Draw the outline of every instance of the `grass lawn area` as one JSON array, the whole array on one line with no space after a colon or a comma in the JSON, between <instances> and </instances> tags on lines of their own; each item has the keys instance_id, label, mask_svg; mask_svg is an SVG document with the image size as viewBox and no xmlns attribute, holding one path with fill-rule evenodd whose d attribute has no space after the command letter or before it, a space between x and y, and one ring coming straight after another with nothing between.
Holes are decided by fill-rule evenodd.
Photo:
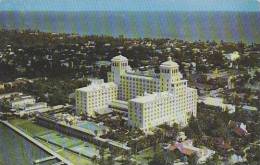
<instances>
[{"instance_id":1,"label":"grass lawn area","mask_svg":"<svg viewBox=\"0 0 260 165\"><path fill-rule=\"evenodd\" d=\"M80 156L71 152L64 150L62 150L58 152L56 152L70 161L74 164L79 165L91 165L94 163L89 159L85 157L81 156Z\"/></svg>"},{"instance_id":2,"label":"grass lawn area","mask_svg":"<svg viewBox=\"0 0 260 165\"><path fill-rule=\"evenodd\" d=\"M33 137L39 134L45 133L46 132L50 130L37 124L32 122L31 120L19 119L12 119L14 120L10 120L9 122L18 128L24 131L31 136L33 136Z\"/></svg>"}]
</instances>

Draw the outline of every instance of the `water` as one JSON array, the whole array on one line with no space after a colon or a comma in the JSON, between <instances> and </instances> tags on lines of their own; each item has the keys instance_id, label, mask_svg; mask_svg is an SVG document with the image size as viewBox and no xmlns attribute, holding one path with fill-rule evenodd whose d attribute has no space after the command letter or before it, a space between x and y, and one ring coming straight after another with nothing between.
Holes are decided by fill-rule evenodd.
<instances>
[{"instance_id":1,"label":"water","mask_svg":"<svg viewBox=\"0 0 260 165\"><path fill-rule=\"evenodd\" d=\"M241 41L251 43L251 42L260 43L260 12L113 12L103 11L95 12L91 11L81 12L10 12L0 11L0 28L13 29L36 29L47 32L70 33L77 33L81 35L107 35L117 37L121 35L132 38L176 38L190 41L199 40L234 41L232 42Z\"/></svg>"},{"instance_id":2,"label":"water","mask_svg":"<svg viewBox=\"0 0 260 165\"><path fill-rule=\"evenodd\" d=\"M28 165L33 164L33 160L43 158L49 156L49 154L44 151L28 141L22 137L6 126L1 123L0 124L0 165ZM50 163L54 163L58 161L57 160L55 160Z\"/></svg>"}]
</instances>

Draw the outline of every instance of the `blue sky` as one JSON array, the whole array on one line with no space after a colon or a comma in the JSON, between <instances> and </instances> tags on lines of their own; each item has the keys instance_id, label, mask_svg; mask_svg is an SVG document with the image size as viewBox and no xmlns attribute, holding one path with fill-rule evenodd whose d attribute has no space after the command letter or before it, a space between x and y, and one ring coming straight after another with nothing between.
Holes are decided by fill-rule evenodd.
<instances>
[{"instance_id":1,"label":"blue sky","mask_svg":"<svg viewBox=\"0 0 260 165\"><path fill-rule=\"evenodd\" d=\"M98 10L113 11L166 11L164 10L171 11L226 11L260 11L260 0L0 0L0 10L9 10L32 11L39 11L37 10L46 11L94 11Z\"/></svg>"}]
</instances>

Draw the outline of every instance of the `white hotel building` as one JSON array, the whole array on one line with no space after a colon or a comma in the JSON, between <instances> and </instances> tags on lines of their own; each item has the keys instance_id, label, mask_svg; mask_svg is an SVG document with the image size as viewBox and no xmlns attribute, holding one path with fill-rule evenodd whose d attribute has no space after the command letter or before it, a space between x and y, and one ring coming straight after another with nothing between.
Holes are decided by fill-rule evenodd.
<instances>
[{"instance_id":1,"label":"white hotel building","mask_svg":"<svg viewBox=\"0 0 260 165\"><path fill-rule=\"evenodd\" d=\"M117 99L118 95L118 89L116 84L112 82L106 83L101 83L93 82L92 84L86 87L80 88L76 90L76 105L77 113L79 114L86 113L90 116L95 116L95 112L108 108L108 104Z\"/></svg>"},{"instance_id":2,"label":"white hotel building","mask_svg":"<svg viewBox=\"0 0 260 165\"><path fill-rule=\"evenodd\" d=\"M108 82L115 84L118 88L118 99L121 100L128 101L128 121L130 126L141 128L146 131L156 126L166 123L172 124L177 123L183 126L187 125L188 118L192 115L196 116L197 108L197 90L187 87L187 80L182 80L182 75L179 71L179 65L172 61L171 57L165 62L160 65L160 73L158 74L151 71L134 71L128 64L128 59L121 55L112 58L111 70L108 74ZM79 101L77 105L83 105Z\"/></svg>"}]
</instances>

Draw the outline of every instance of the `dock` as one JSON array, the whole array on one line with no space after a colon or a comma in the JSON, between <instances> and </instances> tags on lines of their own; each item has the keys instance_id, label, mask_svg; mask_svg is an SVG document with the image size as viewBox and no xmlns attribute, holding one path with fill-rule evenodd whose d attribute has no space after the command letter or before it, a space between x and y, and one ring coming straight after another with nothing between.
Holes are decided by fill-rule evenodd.
<instances>
[{"instance_id":1,"label":"dock","mask_svg":"<svg viewBox=\"0 0 260 165\"><path fill-rule=\"evenodd\" d=\"M48 161L55 159L57 158L54 156L50 156L48 157L47 157L39 159L33 161L34 164L38 164Z\"/></svg>"},{"instance_id":2,"label":"dock","mask_svg":"<svg viewBox=\"0 0 260 165\"><path fill-rule=\"evenodd\" d=\"M70 161L64 158L60 155L50 149L35 139L25 133L21 130L17 128L11 124L7 121L0 120L1 124L2 123L13 130L14 131L25 138L29 141L42 149L54 157L58 159L64 164L69 165L73 165Z\"/></svg>"},{"instance_id":3,"label":"dock","mask_svg":"<svg viewBox=\"0 0 260 165\"><path fill-rule=\"evenodd\" d=\"M53 164L51 165L64 165L64 163L62 162L58 162Z\"/></svg>"}]
</instances>

